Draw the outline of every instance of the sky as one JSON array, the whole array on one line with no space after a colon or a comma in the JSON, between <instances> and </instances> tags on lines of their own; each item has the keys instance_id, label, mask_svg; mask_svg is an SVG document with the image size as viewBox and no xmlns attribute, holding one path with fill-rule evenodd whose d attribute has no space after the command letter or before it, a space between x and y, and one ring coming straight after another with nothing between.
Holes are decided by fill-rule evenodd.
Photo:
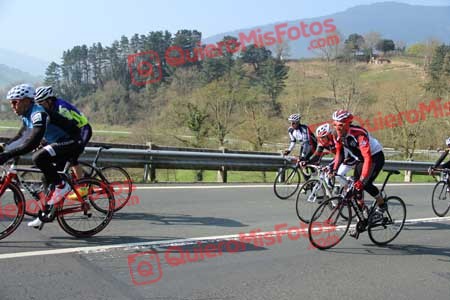
<instances>
[{"instance_id":1,"label":"sky","mask_svg":"<svg viewBox=\"0 0 450 300\"><path fill-rule=\"evenodd\" d=\"M61 0L0 0L0 48L11 50L45 60L59 62L63 51L82 44L91 45L96 41L108 45L123 35L130 37L135 33L146 34L151 31L167 30L173 33L180 29L195 29L203 33L203 38L223 32L283 21L323 16L348 9L354 6L375 3L384 1L370 0L287 0L282 1L268 0L229 0L225 1L177 0L161 1L147 0L79 0L75 1ZM450 0L396 0L396 2L420 5L437 6L450 5Z\"/></svg>"}]
</instances>

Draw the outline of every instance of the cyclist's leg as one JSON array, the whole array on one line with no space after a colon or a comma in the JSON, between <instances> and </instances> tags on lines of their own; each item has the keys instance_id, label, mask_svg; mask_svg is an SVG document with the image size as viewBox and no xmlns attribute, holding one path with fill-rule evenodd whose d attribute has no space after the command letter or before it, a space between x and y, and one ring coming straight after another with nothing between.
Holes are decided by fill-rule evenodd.
<instances>
[{"instance_id":1,"label":"cyclist's leg","mask_svg":"<svg viewBox=\"0 0 450 300\"><path fill-rule=\"evenodd\" d=\"M352 166L342 163L339 167L337 173L337 175L341 175L337 177L341 185L344 186L346 185L346 180L340 176L344 176L345 177L348 172L352 169Z\"/></svg>"},{"instance_id":2,"label":"cyclist's leg","mask_svg":"<svg viewBox=\"0 0 450 300\"><path fill-rule=\"evenodd\" d=\"M84 173L83 169L81 165L79 165L78 160L79 156L84 152L84 149L91 138L92 136L92 129L90 125L87 125L82 128L81 136L82 138L82 148L80 149L80 153L73 158L72 163L73 166L72 169L74 172L75 176L79 179L83 178L84 177Z\"/></svg>"},{"instance_id":3,"label":"cyclist's leg","mask_svg":"<svg viewBox=\"0 0 450 300\"><path fill-rule=\"evenodd\" d=\"M366 184L365 185L364 190L368 192L370 195L376 199L378 206L382 206L384 203L384 201L381 195L379 190L373 183L378 175L381 171L384 165L385 161L384 153L381 151L372 156L372 165L370 171L370 176Z\"/></svg>"}]
</instances>

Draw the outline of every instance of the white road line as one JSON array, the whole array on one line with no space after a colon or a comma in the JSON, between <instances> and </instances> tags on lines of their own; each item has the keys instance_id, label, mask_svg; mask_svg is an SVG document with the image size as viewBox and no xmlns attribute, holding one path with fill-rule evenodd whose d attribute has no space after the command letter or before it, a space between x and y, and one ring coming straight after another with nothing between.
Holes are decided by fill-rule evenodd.
<instances>
[{"instance_id":1,"label":"white road line","mask_svg":"<svg viewBox=\"0 0 450 300\"><path fill-rule=\"evenodd\" d=\"M165 240L149 242L131 243L98 246L69 248L49 250L24 252L14 253L0 254L0 260L7 259L25 257L49 255L75 253L93 253L116 249L124 249L124 250L141 247L158 247L179 246L195 244L198 242L205 242L233 240L239 240L240 236L239 234L228 235L214 236L191 238L171 240ZM435 217L431 218L423 218L406 220L405 224L427 223L434 222L441 222L450 221L450 217L439 218ZM252 234L255 236L280 236L288 234L288 230L284 230L261 232L254 232L258 230L252 230L254 231L244 233L245 235ZM298 228L297 232L306 232L307 228ZM335 229L342 229L344 226L339 226ZM292 226L287 223L287 227Z\"/></svg>"},{"instance_id":2,"label":"white road line","mask_svg":"<svg viewBox=\"0 0 450 300\"><path fill-rule=\"evenodd\" d=\"M273 184L267 185L268 184L252 185L233 185L226 184L222 185L196 185L191 186L187 185L179 186L144 186L136 185L136 189L141 190L164 189L216 189L239 188L273 188ZM389 184L388 182L387 187L396 186L433 186L437 183L397 183ZM381 187L383 184L377 184L375 185Z\"/></svg>"}]
</instances>

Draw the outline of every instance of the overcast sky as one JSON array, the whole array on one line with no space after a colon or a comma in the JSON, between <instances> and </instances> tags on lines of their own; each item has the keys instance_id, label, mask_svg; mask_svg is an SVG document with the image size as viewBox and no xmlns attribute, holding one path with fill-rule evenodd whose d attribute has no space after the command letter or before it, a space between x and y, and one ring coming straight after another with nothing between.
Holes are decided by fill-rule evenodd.
<instances>
[{"instance_id":1,"label":"overcast sky","mask_svg":"<svg viewBox=\"0 0 450 300\"><path fill-rule=\"evenodd\" d=\"M54 0L0 0L0 47L50 61L53 60L59 62L63 51L77 45L87 44L89 46L96 41L107 45L125 35L129 37L135 33L146 34L150 31L167 30L173 33L180 29L196 29L202 32L204 38L218 33L249 27L282 21L322 16L338 12L357 5L374 3L383 1L369 0L293 0L284 1L264 0L229 0L225 1L175 0L164 1L142 0L80 0L76 1ZM404 3L437 6L450 5L450 0L396 0Z\"/></svg>"}]
</instances>

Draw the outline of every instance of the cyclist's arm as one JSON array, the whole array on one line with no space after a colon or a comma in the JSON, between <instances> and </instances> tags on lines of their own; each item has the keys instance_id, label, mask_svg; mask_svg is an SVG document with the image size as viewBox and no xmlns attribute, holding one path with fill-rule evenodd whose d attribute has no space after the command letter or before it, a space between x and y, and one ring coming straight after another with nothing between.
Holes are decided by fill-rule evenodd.
<instances>
[{"instance_id":1,"label":"cyclist's arm","mask_svg":"<svg viewBox=\"0 0 450 300\"><path fill-rule=\"evenodd\" d=\"M14 148L7 151L11 156L11 157L18 156L28 153L38 147L45 133L48 115L42 112L36 112L31 118L33 126L29 135L27 135L23 142L19 146Z\"/></svg>"},{"instance_id":2,"label":"cyclist's arm","mask_svg":"<svg viewBox=\"0 0 450 300\"><path fill-rule=\"evenodd\" d=\"M321 158L323 155L324 146L320 145L319 145L313 155L310 157L309 162L309 163L314 164L318 162Z\"/></svg>"},{"instance_id":3,"label":"cyclist's arm","mask_svg":"<svg viewBox=\"0 0 450 300\"><path fill-rule=\"evenodd\" d=\"M19 130L17 134L4 145L8 145L16 141L21 138L22 138L24 133L27 128L25 125L22 125L22 126Z\"/></svg>"},{"instance_id":4,"label":"cyclist's arm","mask_svg":"<svg viewBox=\"0 0 450 300\"><path fill-rule=\"evenodd\" d=\"M370 147L369 139L368 137L364 135L360 135L357 140L358 140L359 148L364 159L363 166L360 178L359 180L360 180L364 183L369 179L371 166L372 166L372 157Z\"/></svg>"},{"instance_id":5,"label":"cyclist's arm","mask_svg":"<svg viewBox=\"0 0 450 300\"><path fill-rule=\"evenodd\" d=\"M339 167L342 163L344 159L344 152L343 154L344 148L341 141L336 141L336 154L335 156L333 170L335 170L337 171Z\"/></svg>"},{"instance_id":6,"label":"cyclist's arm","mask_svg":"<svg viewBox=\"0 0 450 300\"><path fill-rule=\"evenodd\" d=\"M450 149L446 149L441 155L439 159L436 162L433 167L436 168L441 164L448 154Z\"/></svg>"},{"instance_id":7,"label":"cyclist's arm","mask_svg":"<svg viewBox=\"0 0 450 300\"><path fill-rule=\"evenodd\" d=\"M290 140L290 142L289 146L287 150L290 152L294 149L296 143L296 139L293 134L294 131L293 128L289 128L288 132Z\"/></svg>"}]
</instances>

